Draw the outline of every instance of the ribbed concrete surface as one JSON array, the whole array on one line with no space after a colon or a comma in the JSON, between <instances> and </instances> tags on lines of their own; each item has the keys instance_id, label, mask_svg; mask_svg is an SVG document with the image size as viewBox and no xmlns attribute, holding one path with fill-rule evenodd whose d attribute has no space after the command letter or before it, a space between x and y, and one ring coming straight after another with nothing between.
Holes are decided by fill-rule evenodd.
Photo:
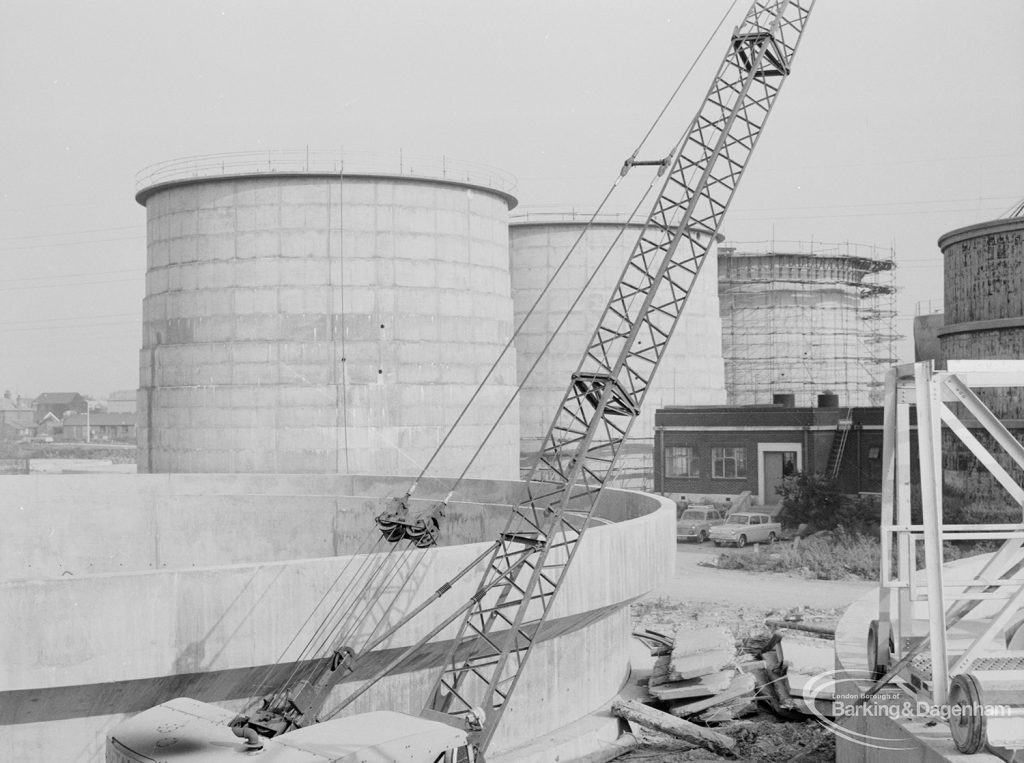
<instances>
[{"instance_id":1,"label":"ribbed concrete surface","mask_svg":"<svg viewBox=\"0 0 1024 763\"><path fill-rule=\"evenodd\" d=\"M268 175L182 180L144 190L139 197L147 208L148 250L143 345L140 354L139 469L144 472L415 473L428 458L511 333L512 304L509 290L507 216L512 199L502 192L458 183L410 178L322 175ZM437 464L435 474L459 473L515 384L515 358L507 357ZM514 405L470 473L485 477L515 477L518 430Z\"/></svg>"},{"instance_id":2,"label":"ribbed concrete surface","mask_svg":"<svg viewBox=\"0 0 1024 763\"><path fill-rule=\"evenodd\" d=\"M275 475L32 475L2 478L0 517L7 529L2 557L12 554L17 563L5 564L0 590L0 654L0 758L7 760L101 760L103 735L123 717L179 695L236 707L244 702L263 671L253 667L273 664L347 563L346 549L370 522L377 498L408 487L389 478ZM568 723L606 703L628 673L629 603L672 574L674 509L669 501L640 494L610 490L598 512L606 520L588 532L492 749L511 748ZM500 506L520 490L518 483L475 481L464 484L448 540L470 542L433 549L415 571L415 585L401 596L388 621L423 599L481 552L508 511ZM439 666L443 645L426 651L354 705L353 711L379 706L418 712ZM476 582L472 575L366 659L374 669L399 647L414 642L470 596ZM63 530L53 536L49 552L19 548L42 518ZM447 486L427 483L420 488L425 500L443 493ZM39 565L39 572L27 580L17 564ZM271 497L246 509L246 501L261 493ZM133 546L122 533L106 530L124 526L136 540ZM296 644L303 644L316 622L306 625ZM92 517L109 500L111 509Z\"/></svg>"},{"instance_id":3,"label":"ribbed concrete surface","mask_svg":"<svg viewBox=\"0 0 1024 763\"><path fill-rule=\"evenodd\" d=\"M592 275L609 247L613 250L576 311L566 323L525 386L520 399L520 422L524 453L536 452L553 418L643 226L629 225L619 237L621 225L599 221L589 229L516 341L517 363L520 380L531 366L586 280ZM639 416L631 431L631 444L653 444L655 409L668 405L725 404L725 398L717 283L717 263L714 247L707 258ZM565 220L549 218L512 220L509 229L512 289L517 326L563 259L584 230L586 220Z\"/></svg>"}]
</instances>

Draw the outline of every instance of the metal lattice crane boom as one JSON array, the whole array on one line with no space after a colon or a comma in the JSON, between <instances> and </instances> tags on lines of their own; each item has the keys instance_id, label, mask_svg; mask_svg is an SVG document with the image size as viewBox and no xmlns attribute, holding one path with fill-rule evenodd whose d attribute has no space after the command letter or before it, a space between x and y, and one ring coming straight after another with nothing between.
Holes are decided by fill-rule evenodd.
<instances>
[{"instance_id":1,"label":"metal lattice crane boom","mask_svg":"<svg viewBox=\"0 0 1024 763\"><path fill-rule=\"evenodd\" d=\"M670 168L659 196L566 393L527 482L527 496L516 505L489 562L472 607L467 612L432 693L427 709L472 719L478 706L485 717L474 737L480 749L486 749L529 656L622 445L639 410L707 254L782 85L787 77L814 0L774 0L755 2L731 37L729 48L702 105L673 154L665 161Z\"/></svg>"}]
</instances>

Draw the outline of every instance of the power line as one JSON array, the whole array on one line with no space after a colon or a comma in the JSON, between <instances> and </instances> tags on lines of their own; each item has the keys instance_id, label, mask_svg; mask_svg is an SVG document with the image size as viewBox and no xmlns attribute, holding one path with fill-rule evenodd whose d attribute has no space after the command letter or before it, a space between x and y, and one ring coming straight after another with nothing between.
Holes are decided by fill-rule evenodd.
<instances>
[{"instance_id":1,"label":"power line","mask_svg":"<svg viewBox=\"0 0 1024 763\"><path fill-rule=\"evenodd\" d=\"M55 318L0 322L0 326L22 325L26 324L75 320L89 320L107 318L116 318L138 316L141 314L132 312L134 313L124 313L99 315L71 316Z\"/></svg>"},{"instance_id":2,"label":"power line","mask_svg":"<svg viewBox=\"0 0 1024 763\"><path fill-rule=\"evenodd\" d=\"M96 323L74 323L66 325L50 326L29 326L7 329L0 324L0 333L10 333L30 331L64 331L88 328L123 326L132 325L138 327L140 320L132 321L119 321Z\"/></svg>"},{"instance_id":3,"label":"power line","mask_svg":"<svg viewBox=\"0 0 1024 763\"><path fill-rule=\"evenodd\" d=\"M4 279L8 283L14 282L37 281L48 281L59 278L75 278L95 276L128 273L144 274L146 270L138 268L129 268L127 269L121 269L101 271L95 271L60 274Z\"/></svg>"},{"instance_id":4,"label":"power line","mask_svg":"<svg viewBox=\"0 0 1024 763\"><path fill-rule=\"evenodd\" d=\"M58 247L86 245L119 241L124 241L145 239L147 236L136 236L120 237L63 242L56 242L45 244L40 244L0 248L0 253L4 253L35 249L42 249Z\"/></svg>"},{"instance_id":5,"label":"power line","mask_svg":"<svg viewBox=\"0 0 1024 763\"><path fill-rule=\"evenodd\" d=\"M0 292L9 291L29 291L53 288L75 288L81 286L89 286L122 283L137 283L141 284L143 279L139 278L123 278L121 279L109 279L103 280L40 284L28 286L22 286L0 287Z\"/></svg>"},{"instance_id":6,"label":"power line","mask_svg":"<svg viewBox=\"0 0 1024 763\"><path fill-rule=\"evenodd\" d=\"M115 231L145 229L145 225L134 225L132 226L125 226L83 230L41 234L35 234L18 236L0 237L0 241L8 241L43 238L64 236L77 235Z\"/></svg>"}]
</instances>

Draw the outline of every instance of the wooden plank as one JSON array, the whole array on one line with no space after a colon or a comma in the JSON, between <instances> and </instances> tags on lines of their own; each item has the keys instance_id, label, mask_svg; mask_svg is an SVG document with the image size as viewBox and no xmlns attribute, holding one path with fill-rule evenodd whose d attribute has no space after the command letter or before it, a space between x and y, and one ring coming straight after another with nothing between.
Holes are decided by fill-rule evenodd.
<instances>
[{"instance_id":1,"label":"wooden plank","mask_svg":"<svg viewBox=\"0 0 1024 763\"><path fill-rule=\"evenodd\" d=\"M662 732L708 749L715 753L729 755L737 744L733 738L689 722L665 712L659 711L635 701L622 699L613 701L610 709L611 714L642 726Z\"/></svg>"},{"instance_id":2,"label":"wooden plank","mask_svg":"<svg viewBox=\"0 0 1024 763\"><path fill-rule=\"evenodd\" d=\"M797 621L789 621L778 619L767 619L765 622L769 627L781 629L787 629L812 633L834 639L836 627L835 625L827 625L809 622Z\"/></svg>"},{"instance_id":3,"label":"wooden plank","mask_svg":"<svg viewBox=\"0 0 1024 763\"><path fill-rule=\"evenodd\" d=\"M726 690L735 675L735 671L727 670L683 681L670 682L649 686L648 692L655 697L662 700L674 700L697 697L707 697Z\"/></svg>"},{"instance_id":4,"label":"wooden plank","mask_svg":"<svg viewBox=\"0 0 1024 763\"><path fill-rule=\"evenodd\" d=\"M745 696L753 697L756 690L756 683L754 675L750 674L739 673L734 675L726 688L716 695L709 698L691 702L671 705L669 711L673 715L679 717L689 717L715 706L729 702Z\"/></svg>"}]
</instances>

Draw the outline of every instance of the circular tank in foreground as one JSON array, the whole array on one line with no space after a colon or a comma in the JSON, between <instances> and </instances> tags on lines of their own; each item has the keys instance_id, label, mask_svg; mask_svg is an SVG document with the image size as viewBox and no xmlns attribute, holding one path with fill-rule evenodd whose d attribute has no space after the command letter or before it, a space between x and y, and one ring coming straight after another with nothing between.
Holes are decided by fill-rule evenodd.
<instances>
[{"instance_id":1,"label":"circular tank in foreground","mask_svg":"<svg viewBox=\"0 0 1024 763\"><path fill-rule=\"evenodd\" d=\"M405 491L409 480L369 475L142 475L0 476L0 518L5 528L0 567L0 649L5 658L0 669L0 758L15 761L102 761L105 735L124 718L182 695L236 711L284 681L333 598L326 592L343 590L364 557L353 555L366 537L379 537L372 523L383 497ZM629 675L630 603L673 574L675 506L664 498L609 489L602 498L595 525L586 533L490 749L496 756L515 750L587 715L613 698ZM461 486L448 510L439 546L419 553L410 588L376 597L373 619L392 623L437 590L484 551L502 527L523 483L469 479ZM416 714L422 709L456 627L455 623L345 711L388 709ZM351 679L336 688L328 707L468 600L484 570L482 565L386 642L364 656ZM428 479L421 483L414 509L443 497L449 485ZM52 528L45 543L39 542L39 527Z\"/></svg>"},{"instance_id":2,"label":"circular tank in foreground","mask_svg":"<svg viewBox=\"0 0 1024 763\"><path fill-rule=\"evenodd\" d=\"M147 272L139 398L139 470L147 472L366 473L415 474L424 465L512 333L512 311L508 267L507 210L516 204L507 178L446 162L436 169L424 164L340 161L336 155L299 154L306 162L297 164L287 152L268 155L233 155L226 161L179 160L147 170L136 198L147 210ZM435 474L461 473L515 384L515 358L507 356L433 468ZM477 459L470 474L485 477L515 477L518 452L517 412L514 405Z\"/></svg>"},{"instance_id":3,"label":"circular tank in foreground","mask_svg":"<svg viewBox=\"0 0 1024 763\"><path fill-rule=\"evenodd\" d=\"M598 218L584 234L589 216L566 213L533 213L511 219L509 232L513 302L518 325L573 245L577 246L566 266L552 284L516 341L517 367L520 380L535 361L572 301L610 248L611 253L575 311L558 334L520 394L520 423L523 454L528 455L537 452L618 280L643 227L612 216ZM655 409L668 405L708 405L725 403L715 248L713 244L639 415L631 430L630 444L653 447Z\"/></svg>"}]
</instances>

